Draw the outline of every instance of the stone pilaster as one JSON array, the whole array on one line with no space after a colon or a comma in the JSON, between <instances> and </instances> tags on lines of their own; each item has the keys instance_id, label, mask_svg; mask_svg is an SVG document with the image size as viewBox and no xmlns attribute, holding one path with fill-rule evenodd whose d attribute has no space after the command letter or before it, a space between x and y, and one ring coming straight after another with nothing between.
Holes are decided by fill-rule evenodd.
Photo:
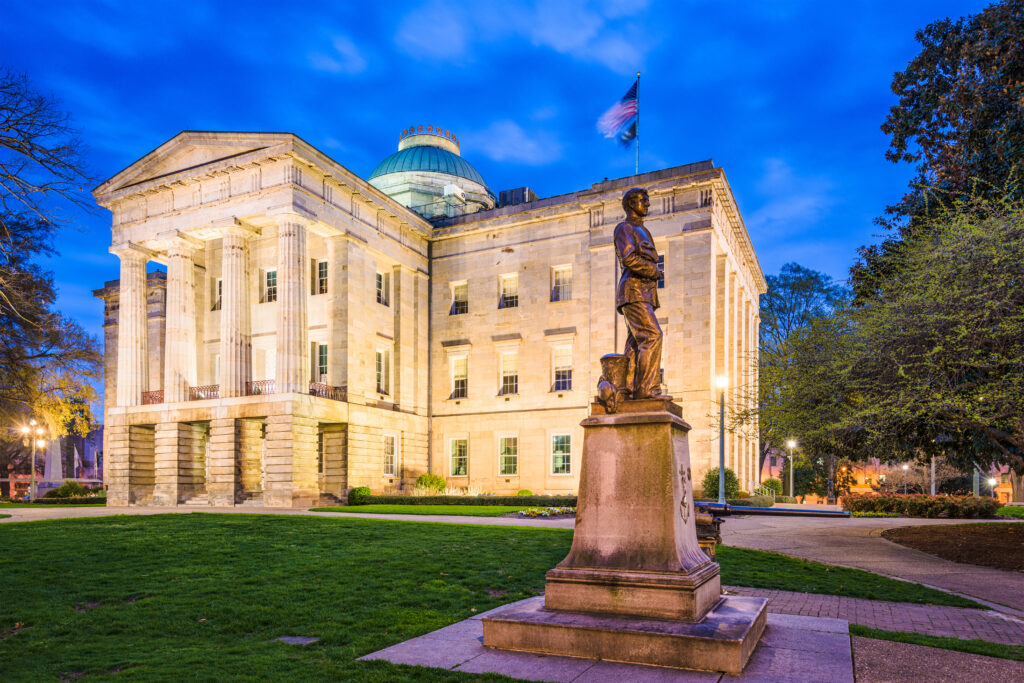
<instances>
[{"instance_id":1,"label":"stone pilaster","mask_svg":"<svg viewBox=\"0 0 1024 683\"><path fill-rule=\"evenodd\" d=\"M129 503L147 505L153 502L155 474L154 439L154 427L145 425L132 425L127 428L127 441L129 473L128 477L129 489Z\"/></svg>"},{"instance_id":2,"label":"stone pilaster","mask_svg":"<svg viewBox=\"0 0 1024 683\"><path fill-rule=\"evenodd\" d=\"M265 469L265 482L263 498L265 507L300 507L314 504L319 499L317 464L317 423L314 419L291 415L272 415L267 418Z\"/></svg>"},{"instance_id":3,"label":"stone pilaster","mask_svg":"<svg viewBox=\"0 0 1024 683\"><path fill-rule=\"evenodd\" d=\"M210 504L214 506L234 506L238 492L239 468L238 454L240 450L241 434L239 420L232 418L210 420L210 443L207 468L208 472L207 489Z\"/></svg>"},{"instance_id":4,"label":"stone pilaster","mask_svg":"<svg viewBox=\"0 0 1024 683\"><path fill-rule=\"evenodd\" d=\"M262 426L260 420L242 419L240 429L240 451L239 456L240 482L240 491L244 494L253 494L261 492L263 487L262 466L262 453L263 447Z\"/></svg>"},{"instance_id":5,"label":"stone pilaster","mask_svg":"<svg viewBox=\"0 0 1024 683\"><path fill-rule=\"evenodd\" d=\"M166 309L166 332L164 378L164 401L169 404L188 400L188 388L196 384L197 375L195 289L195 265L193 259L194 246L189 242L180 238L173 241L168 251Z\"/></svg>"},{"instance_id":6,"label":"stone pilaster","mask_svg":"<svg viewBox=\"0 0 1024 683\"><path fill-rule=\"evenodd\" d=\"M307 320L308 269L306 224L298 217L285 216L278 223L278 298L276 388L277 393L308 393L310 368Z\"/></svg>"},{"instance_id":7,"label":"stone pilaster","mask_svg":"<svg viewBox=\"0 0 1024 683\"><path fill-rule=\"evenodd\" d=\"M120 271L118 328L117 406L133 406L141 404L143 392L148 391L148 350L146 265L151 253L128 243L122 246L111 247L110 251L120 258Z\"/></svg>"},{"instance_id":8,"label":"stone pilaster","mask_svg":"<svg viewBox=\"0 0 1024 683\"><path fill-rule=\"evenodd\" d=\"M153 503L159 506L175 506L180 502L182 493L182 474L183 466L190 459L193 448L193 426L187 423L170 422L156 424L154 439L154 480Z\"/></svg>"},{"instance_id":9,"label":"stone pilaster","mask_svg":"<svg viewBox=\"0 0 1024 683\"><path fill-rule=\"evenodd\" d=\"M125 425L113 425L108 423L104 431L105 446L103 468L104 483L107 487L107 506L127 506L130 501L130 492L129 481L130 477L129 434L129 427Z\"/></svg>"},{"instance_id":10,"label":"stone pilaster","mask_svg":"<svg viewBox=\"0 0 1024 683\"><path fill-rule=\"evenodd\" d=\"M250 323L249 289L246 275L247 271L248 239L252 232L239 227L224 228L222 243L222 302L220 336L220 372L219 381L221 398L246 395L246 385L252 378L251 358L252 354Z\"/></svg>"},{"instance_id":11,"label":"stone pilaster","mask_svg":"<svg viewBox=\"0 0 1024 683\"><path fill-rule=\"evenodd\" d=\"M347 279L344 275L348 252L343 236L334 236L326 239L328 259L327 324L328 354L328 383L332 386L347 386L346 368L347 356L348 309L345 304L347 292Z\"/></svg>"}]
</instances>

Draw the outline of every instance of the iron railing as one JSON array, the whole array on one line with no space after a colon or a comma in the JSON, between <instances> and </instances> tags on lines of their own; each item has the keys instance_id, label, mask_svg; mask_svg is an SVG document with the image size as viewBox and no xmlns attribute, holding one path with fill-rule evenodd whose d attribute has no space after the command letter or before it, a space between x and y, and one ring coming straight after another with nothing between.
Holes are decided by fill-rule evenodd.
<instances>
[{"instance_id":1,"label":"iron railing","mask_svg":"<svg viewBox=\"0 0 1024 683\"><path fill-rule=\"evenodd\" d=\"M142 392L142 405L147 405L160 404L164 402L164 392L162 390L158 391Z\"/></svg>"},{"instance_id":2,"label":"iron railing","mask_svg":"<svg viewBox=\"0 0 1024 683\"><path fill-rule=\"evenodd\" d=\"M246 383L246 395L262 395L275 393L275 380L270 379L251 381Z\"/></svg>"},{"instance_id":3,"label":"iron railing","mask_svg":"<svg viewBox=\"0 0 1024 683\"><path fill-rule=\"evenodd\" d=\"M331 386L323 383L311 382L309 386L309 391L310 395L323 398L340 401L347 401L347 391L345 387L341 387Z\"/></svg>"},{"instance_id":4,"label":"iron railing","mask_svg":"<svg viewBox=\"0 0 1024 683\"><path fill-rule=\"evenodd\" d=\"M219 384L209 385L193 387L189 387L189 400L198 400L219 398Z\"/></svg>"}]
</instances>

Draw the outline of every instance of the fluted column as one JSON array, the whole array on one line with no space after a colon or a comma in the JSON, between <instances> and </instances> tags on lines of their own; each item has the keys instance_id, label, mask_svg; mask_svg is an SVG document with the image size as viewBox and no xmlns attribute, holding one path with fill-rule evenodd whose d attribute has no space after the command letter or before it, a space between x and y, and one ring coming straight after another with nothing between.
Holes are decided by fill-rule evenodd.
<instances>
[{"instance_id":1,"label":"fluted column","mask_svg":"<svg viewBox=\"0 0 1024 683\"><path fill-rule=\"evenodd\" d=\"M185 401L188 397L188 388L196 384L197 365L196 346L195 285L193 253L195 247L184 239L176 238L168 249L166 309L166 331L164 381L164 402L171 403Z\"/></svg>"},{"instance_id":2,"label":"fluted column","mask_svg":"<svg viewBox=\"0 0 1024 683\"><path fill-rule=\"evenodd\" d=\"M308 393L309 377L307 314L308 271L306 225L295 217L288 216L281 219L278 225L278 311L277 330L276 389L278 393Z\"/></svg>"},{"instance_id":3,"label":"fluted column","mask_svg":"<svg viewBox=\"0 0 1024 683\"><path fill-rule=\"evenodd\" d=\"M232 227L223 229L222 250L222 302L220 324L220 353L219 394L222 398L246 395L246 385L251 379L251 344L249 291L247 274L247 262L248 240L252 233L244 228Z\"/></svg>"},{"instance_id":4,"label":"fluted column","mask_svg":"<svg viewBox=\"0 0 1024 683\"><path fill-rule=\"evenodd\" d=\"M147 300L146 264L150 256L149 252L130 245L111 247L111 252L120 257L117 366L117 405L123 407L141 405L142 393L148 389Z\"/></svg>"}]
</instances>

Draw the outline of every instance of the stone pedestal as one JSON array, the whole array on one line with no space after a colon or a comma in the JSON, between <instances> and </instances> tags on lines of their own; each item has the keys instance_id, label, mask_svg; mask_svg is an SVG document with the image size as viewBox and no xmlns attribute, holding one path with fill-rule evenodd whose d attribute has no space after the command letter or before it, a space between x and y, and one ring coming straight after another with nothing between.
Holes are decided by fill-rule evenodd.
<instances>
[{"instance_id":1,"label":"stone pedestal","mask_svg":"<svg viewBox=\"0 0 1024 683\"><path fill-rule=\"evenodd\" d=\"M585 432L578 505L573 544L567 557L547 574L544 609L511 609L484 619L484 645L489 647L677 667L740 673L764 630L766 600L721 597L719 566L702 551L697 540L687 437L689 426L682 420L680 408L669 400L623 401L615 414L606 414L601 404L593 404L590 417L582 422Z\"/></svg>"}]
</instances>

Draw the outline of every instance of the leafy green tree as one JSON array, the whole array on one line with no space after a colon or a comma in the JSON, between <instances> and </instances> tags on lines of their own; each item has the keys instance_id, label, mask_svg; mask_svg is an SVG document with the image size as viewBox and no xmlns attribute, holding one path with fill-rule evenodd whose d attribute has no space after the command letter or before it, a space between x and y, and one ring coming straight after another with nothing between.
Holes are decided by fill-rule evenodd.
<instances>
[{"instance_id":1,"label":"leafy green tree","mask_svg":"<svg viewBox=\"0 0 1024 683\"><path fill-rule=\"evenodd\" d=\"M869 283L875 294L852 313L858 330L857 344L850 362L851 409L846 425L864 429L864 451L891 457L894 449L924 464L934 455L942 455L958 470L969 473L975 464L985 469L992 464L1010 464L1014 500L1024 500L1024 324L1024 202L978 198L958 201L921 224L926 228L906 237L898 256L899 279L879 275Z\"/></svg>"},{"instance_id":2,"label":"leafy green tree","mask_svg":"<svg viewBox=\"0 0 1024 683\"><path fill-rule=\"evenodd\" d=\"M803 373L814 372L812 366L816 361L798 355L807 346L806 337L820 337L822 320L828 319L849 297L847 290L826 275L793 263L786 263L778 275L767 277L768 290L760 299L759 388L756 413L734 415L733 422L752 422L756 415L759 432L760 452L759 468L770 451L783 449L787 440L805 432L806 416L797 415L801 405L795 388L806 383Z\"/></svg>"},{"instance_id":3,"label":"leafy green tree","mask_svg":"<svg viewBox=\"0 0 1024 683\"><path fill-rule=\"evenodd\" d=\"M904 237L921 229L946 205L966 197L1023 199L1024 195L1020 163L1024 156L1024 76L1024 4L1019 0L1006 0L991 4L979 13L954 20L948 18L933 22L915 35L922 49L902 72L895 73L891 87L899 102L892 106L881 130L891 137L886 156L891 162L916 164L917 171L909 190L897 204L888 207L881 223L897 232L879 244L860 249L860 260L852 271L852 283L859 299L872 296L871 285L881 277L898 278Z\"/></svg>"}]
</instances>

